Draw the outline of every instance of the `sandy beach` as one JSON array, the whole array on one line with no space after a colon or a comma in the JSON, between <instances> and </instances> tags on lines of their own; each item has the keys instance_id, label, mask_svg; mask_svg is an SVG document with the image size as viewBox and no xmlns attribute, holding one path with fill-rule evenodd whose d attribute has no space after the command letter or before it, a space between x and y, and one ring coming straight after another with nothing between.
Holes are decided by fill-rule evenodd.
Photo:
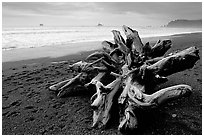
<instances>
[{"instance_id":1,"label":"sandy beach","mask_svg":"<svg viewBox=\"0 0 204 137\"><path fill-rule=\"evenodd\" d=\"M58 98L54 92L48 90L48 87L52 84L68 78L72 78L76 74L67 68L68 65L80 60L84 60L90 53L100 49L101 42L89 42L85 43L76 43L69 45L62 45L58 47L45 47L15 50L3 51L2 56L2 135L9 135L76 135L74 134L83 135L109 135L122 134L117 130L118 122L113 120L113 124L107 129L95 129L91 128L92 120L92 110L90 106L90 100L91 94L82 92L76 95L63 98ZM137 134L148 135L198 135L202 135L202 33L193 33L191 34L181 34L169 36L146 38L142 39L143 43L148 42L148 40L152 46L158 39L171 39L173 43L172 47L168 52L168 53L179 50L182 50L195 45L199 50L200 59L192 69L177 73L168 77L169 81L159 86L159 89L178 84L187 84L193 87L193 94L188 98L181 99L171 102L152 112L144 112L145 117L143 130L142 130ZM80 48L78 54L74 48ZM87 47L89 47L87 52Z\"/></svg>"}]
</instances>

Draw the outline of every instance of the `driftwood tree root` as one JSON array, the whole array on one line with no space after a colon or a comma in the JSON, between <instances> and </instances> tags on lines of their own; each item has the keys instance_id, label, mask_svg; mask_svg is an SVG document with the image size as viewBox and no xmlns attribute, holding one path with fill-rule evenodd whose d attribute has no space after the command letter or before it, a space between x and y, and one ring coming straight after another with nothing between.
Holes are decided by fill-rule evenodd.
<instances>
[{"instance_id":1,"label":"driftwood tree root","mask_svg":"<svg viewBox=\"0 0 204 137\"><path fill-rule=\"evenodd\" d=\"M74 88L78 85L82 86L90 91L90 87L95 87L91 89L95 91L95 93L91 98L91 106L93 110L93 123L92 127L106 127L113 114L111 111L114 103L119 108L119 112L114 112L120 115L118 129L122 132L133 131L139 127L139 120L136 113L139 109L145 109L149 110L157 107L165 103L178 98L190 96L192 92L192 88L188 85L182 84L165 88L155 92L153 88L157 85L168 81L168 76L172 74L192 68L199 59L199 50L195 47L190 47L179 52L173 53L166 55L166 53L172 46L171 40L159 40L155 45L151 46L149 43L143 44L138 32L124 25L123 30L126 36L126 41L121 35L119 31L115 30L112 31L115 44L108 41L102 41L102 51L93 53L86 58L86 61L80 61L69 66L70 70L71 68L79 74L73 78L63 81L49 87L50 90L57 91L59 97L65 96L67 92L74 92Z\"/></svg>"}]
</instances>

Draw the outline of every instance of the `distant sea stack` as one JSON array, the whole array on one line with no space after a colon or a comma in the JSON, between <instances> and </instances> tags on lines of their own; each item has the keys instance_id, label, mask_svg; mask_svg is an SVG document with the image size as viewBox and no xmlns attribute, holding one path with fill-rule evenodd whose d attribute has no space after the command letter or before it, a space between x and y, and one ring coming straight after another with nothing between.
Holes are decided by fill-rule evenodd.
<instances>
[{"instance_id":1,"label":"distant sea stack","mask_svg":"<svg viewBox=\"0 0 204 137\"><path fill-rule=\"evenodd\" d=\"M41 24L38 26L42 26L41 27L45 25Z\"/></svg>"},{"instance_id":2,"label":"distant sea stack","mask_svg":"<svg viewBox=\"0 0 204 137\"><path fill-rule=\"evenodd\" d=\"M104 26L100 23L99 22L97 26Z\"/></svg>"},{"instance_id":3,"label":"distant sea stack","mask_svg":"<svg viewBox=\"0 0 204 137\"><path fill-rule=\"evenodd\" d=\"M166 27L181 28L191 27L192 28L198 28L202 27L202 20L184 20L178 19L180 20L175 20L168 23Z\"/></svg>"}]
</instances>

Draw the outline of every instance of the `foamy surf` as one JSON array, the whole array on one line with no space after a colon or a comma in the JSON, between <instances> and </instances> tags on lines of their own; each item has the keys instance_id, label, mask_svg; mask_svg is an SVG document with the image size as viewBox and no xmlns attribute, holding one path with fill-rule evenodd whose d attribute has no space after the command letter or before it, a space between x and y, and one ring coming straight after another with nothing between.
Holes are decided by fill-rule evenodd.
<instances>
[{"instance_id":1,"label":"foamy surf","mask_svg":"<svg viewBox=\"0 0 204 137\"><path fill-rule=\"evenodd\" d=\"M65 45L69 46L69 43L90 42L97 41L109 40L112 40L112 37L111 30L118 30L122 32L120 33L124 36L121 26L117 27L105 27L107 26L99 27L95 26L93 27L41 27L13 28L7 28L3 29L2 36L2 49L5 50L10 50L22 48L33 48L47 46L52 46ZM138 31L142 39L143 38L149 37L164 36L184 33L202 32L201 28L176 28L156 27L133 27L134 29Z\"/></svg>"}]
</instances>

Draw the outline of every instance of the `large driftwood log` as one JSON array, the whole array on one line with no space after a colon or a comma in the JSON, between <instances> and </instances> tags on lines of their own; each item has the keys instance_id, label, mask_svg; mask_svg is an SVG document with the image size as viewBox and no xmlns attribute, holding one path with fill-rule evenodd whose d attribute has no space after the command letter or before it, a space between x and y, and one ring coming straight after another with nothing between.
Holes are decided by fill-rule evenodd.
<instances>
[{"instance_id":1,"label":"large driftwood log","mask_svg":"<svg viewBox=\"0 0 204 137\"><path fill-rule=\"evenodd\" d=\"M81 61L69 66L69 68L79 72L79 74L73 78L58 83L49 87L52 90L58 91L58 96L61 97L70 92L74 92L74 86L80 85L91 91L90 87L94 87L95 94L91 98L91 107L93 110L93 127L105 127L110 120L112 115L113 104L115 103L119 110L118 114L120 115L119 124L118 128L121 132L132 131L138 128L140 119L137 116L137 111L140 109L148 110L159 106L165 102L175 99L191 95L192 89L190 86L183 84L165 88L155 92L154 89L155 85L168 81L167 76L193 67L199 58L198 49L195 47L191 47L182 51L165 55L166 52L171 48L172 44L171 40L160 40L152 47L149 42L144 45L137 31L130 28L124 25L123 29L126 36L126 42L118 30L114 30L112 31L114 38L114 43L103 41L102 46L103 51L93 53L86 58L87 62Z\"/></svg>"},{"instance_id":2,"label":"large driftwood log","mask_svg":"<svg viewBox=\"0 0 204 137\"><path fill-rule=\"evenodd\" d=\"M157 62L147 68L149 70L153 72L151 73L157 74L161 76L167 76L177 72L192 68L199 58L198 51L199 50L195 47L191 47L187 49L174 54L165 58L164 58Z\"/></svg>"}]
</instances>

